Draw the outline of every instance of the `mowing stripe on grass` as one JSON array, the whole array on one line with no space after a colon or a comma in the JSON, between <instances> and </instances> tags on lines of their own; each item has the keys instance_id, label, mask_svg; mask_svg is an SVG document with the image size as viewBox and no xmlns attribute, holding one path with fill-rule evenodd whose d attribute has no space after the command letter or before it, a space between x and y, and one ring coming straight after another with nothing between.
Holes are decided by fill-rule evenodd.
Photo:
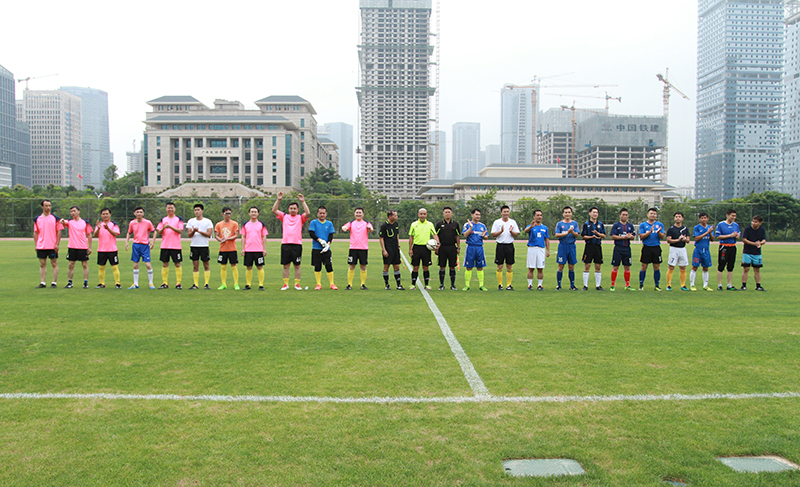
<instances>
[{"instance_id":1,"label":"mowing stripe on grass","mask_svg":"<svg viewBox=\"0 0 800 487\"><path fill-rule=\"evenodd\" d=\"M442 314L428 293L423 286L418 286L428 305L435 317L443 334L460 366L467 381L474 392L476 397L482 398L490 396L489 391L478 374L471 362L450 328ZM406 255L401 250L401 255L407 267L411 269L412 267Z\"/></svg>"},{"instance_id":2,"label":"mowing stripe on grass","mask_svg":"<svg viewBox=\"0 0 800 487\"><path fill-rule=\"evenodd\" d=\"M75 394L65 393L0 393L0 399L86 399L131 400L188 401L228 402L252 402L267 403L272 402L295 403L350 403L383 404L406 403L561 403L584 402L623 402L668 401L735 400L760 399L800 399L800 392L776 393L727 394L723 393L705 394L630 395L592 396L491 396L435 397L345 397L291 396L270 396L192 395L156 394L122 394L100 393Z\"/></svg>"}]
</instances>

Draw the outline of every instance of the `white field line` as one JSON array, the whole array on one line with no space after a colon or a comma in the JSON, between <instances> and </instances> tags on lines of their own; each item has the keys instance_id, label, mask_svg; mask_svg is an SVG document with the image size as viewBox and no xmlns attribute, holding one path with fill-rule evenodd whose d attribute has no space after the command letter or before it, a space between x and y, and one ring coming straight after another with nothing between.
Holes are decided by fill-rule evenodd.
<instances>
[{"instance_id":1,"label":"white field line","mask_svg":"<svg viewBox=\"0 0 800 487\"><path fill-rule=\"evenodd\" d=\"M428 293L424 288L424 284L418 286L428 305L435 317L444 336L461 368L464 375L470 386L474 392L476 397L483 398L490 396L489 391L478 374L467 355L456 338L442 314ZM402 258L408 268L412 268L411 264L405 254L401 251Z\"/></svg>"},{"instance_id":2,"label":"white field line","mask_svg":"<svg viewBox=\"0 0 800 487\"><path fill-rule=\"evenodd\" d=\"M150 394L122 394L100 393L75 394L63 393L0 393L0 399L12 400L17 399L33 400L38 399L77 399L122 400L179 401L281 403L341 403L364 404L404 404L455 403L558 403L643 402L729 400L768 399L800 399L800 392L773 393L727 394L723 393L701 394L633 395L585 396L491 396L437 397L334 397L302 396L256 396Z\"/></svg>"}]
</instances>

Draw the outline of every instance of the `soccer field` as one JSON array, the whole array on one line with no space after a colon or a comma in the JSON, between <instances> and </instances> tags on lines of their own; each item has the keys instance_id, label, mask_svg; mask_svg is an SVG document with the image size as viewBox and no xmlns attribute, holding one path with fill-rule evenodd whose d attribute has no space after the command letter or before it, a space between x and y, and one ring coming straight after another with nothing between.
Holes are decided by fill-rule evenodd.
<instances>
[{"instance_id":1,"label":"soccer field","mask_svg":"<svg viewBox=\"0 0 800 487\"><path fill-rule=\"evenodd\" d=\"M691 486L800 486L800 471L753 474L737 473L714 459L719 456L777 455L800 464L800 281L796 274L800 245L769 245L764 248L763 293L749 292L653 292L651 268L644 292L555 292L555 257L548 258L544 292L526 292L523 242L518 242L513 292L497 292L493 265L485 269L488 291L383 291L379 243L371 242L368 291L345 291L347 243L335 242L332 248L338 291L328 291L323 273L323 291L280 291L279 241L268 244L265 292L231 290L219 291L191 291L191 262L184 262L183 291L174 290L174 270L170 270L170 290L148 290L143 270L139 290L65 288L67 262L60 258L59 289L35 289L39 275L32 242L0 241L2 315L0 319L0 485L471 485L658 486L675 479ZM503 472L504 459L572 458L587 471L576 477L514 478ZM130 252L120 252L123 287L131 285ZM313 268L304 264L302 286L314 287ZM90 288L97 284L97 267L90 257ZM212 260L212 288L219 286L219 266ZM160 263L154 262L156 286L161 284ZM609 287L610 265L605 264L603 286ZM438 269L432 269L432 286L438 288ZM740 286L741 269L736 267L733 283ZM403 270L403 286L410 287L409 271ZM487 245L487 262L492 262L494 245ZM465 285L462 269L455 285Z\"/></svg>"}]
</instances>

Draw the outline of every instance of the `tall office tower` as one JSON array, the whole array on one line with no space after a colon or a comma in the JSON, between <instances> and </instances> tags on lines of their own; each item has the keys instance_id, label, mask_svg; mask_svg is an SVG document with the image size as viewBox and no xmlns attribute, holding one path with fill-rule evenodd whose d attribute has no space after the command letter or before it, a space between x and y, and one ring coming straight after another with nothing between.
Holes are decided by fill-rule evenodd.
<instances>
[{"instance_id":1,"label":"tall office tower","mask_svg":"<svg viewBox=\"0 0 800 487\"><path fill-rule=\"evenodd\" d=\"M28 146L30 135L26 124L17 121L15 101L15 81L12 73L0 65L0 186L12 186L19 184L30 187L30 155Z\"/></svg>"},{"instance_id":2,"label":"tall office tower","mask_svg":"<svg viewBox=\"0 0 800 487\"><path fill-rule=\"evenodd\" d=\"M359 48L360 82L357 92L360 109L360 133L361 177L369 190L381 192L393 199L416 197L418 189L429 180L430 98L435 89L429 86L429 63L433 47L429 43L431 7L431 0L360 0L361 20L361 40Z\"/></svg>"},{"instance_id":3,"label":"tall office tower","mask_svg":"<svg viewBox=\"0 0 800 487\"><path fill-rule=\"evenodd\" d=\"M784 62L785 69L783 86L784 92L784 100L781 119L782 131L782 158L778 178L780 191L791 195L796 198L800 198L800 12L792 12L786 20Z\"/></svg>"},{"instance_id":4,"label":"tall office tower","mask_svg":"<svg viewBox=\"0 0 800 487\"><path fill-rule=\"evenodd\" d=\"M502 164L501 145L487 145L485 148L485 165Z\"/></svg>"},{"instance_id":5,"label":"tall office tower","mask_svg":"<svg viewBox=\"0 0 800 487\"><path fill-rule=\"evenodd\" d=\"M532 88L519 88L506 84L501 91L501 155L503 164L515 163L528 164L532 163L532 152L534 148L533 115L538 109L538 105L535 111L532 105L534 99Z\"/></svg>"},{"instance_id":6,"label":"tall office tower","mask_svg":"<svg viewBox=\"0 0 800 487\"><path fill-rule=\"evenodd\" d=\"M357 177L354 164L353 137L353 126L349 124L341 122L335 122L319 125L317 133L319 137L326 137L335 142L338 147L339 163L339 174L344 179L353 180Z\"/></svg>"},{"instance_id":7,"label":"tall office tower","mask_svg":"<svg viewBox=\"0 0 800 487\"><path fill-rule=\"evenodd\" d=\"M782 97L783 51L783 0L699 0L698 51L697 149L696 158L695 183L697 198L729 199L772 189L776 166L780 158L780 112Z\"/></svg>"},{"instance_id":8,"label":"tall office tower","mask_svg":"<svg viewBox=\"0 0 800 487\"><path fill-rule=\"evenodd\" d=\"M82 162L81 113L81 99L62 90L24 90L22 100L18 100L17 107L18 118L30 126L31 184L45 186L52 184L59 186L73 186L82 190L84 186L81 178Z\"/></svg>"},{"instance_id":9,"label":"tall office tower","mask_svg":"<svg viewBox=\"0 0 800 487\"><path fill-rule=\"evenodd\" d=\"M454 178L458 180L469 177L476 177L479 170L480 158L480 123L460 122L453 125L452 129L453 139L453 152L452 159Z\"/></svg>"},{"instance_id":10,"label":"tall office tower","mask_svg":"<svg viewBox=\"0 0 800 487\"><path fill-rule=\"evenodd\" d=\"M438 141L438 151L436 145L437 143L436 138L437 132L432 130L431 135L430 162L431 160L431 180L442 179L446 179L447 172L446 159L446 146L447 148L446 132L442 131L438 131L439 140ZM436 157L437 151L438 153L438 160Z\"/></svg>"},{"instance_id":11,"label":"tall office tower","mask_svg":"<svg viewBox=\"0 0 800 487\"><path fill-rule=\"evenodd\" d=\"M100 188L103 182L105 170L114 163L110 149L108 102L108 93L98 89L79 87L61 87L60 90L75 95L81 99L81 133L83 153L82 160L82 174L84 184Z\"/></svg>"}]
</instances>

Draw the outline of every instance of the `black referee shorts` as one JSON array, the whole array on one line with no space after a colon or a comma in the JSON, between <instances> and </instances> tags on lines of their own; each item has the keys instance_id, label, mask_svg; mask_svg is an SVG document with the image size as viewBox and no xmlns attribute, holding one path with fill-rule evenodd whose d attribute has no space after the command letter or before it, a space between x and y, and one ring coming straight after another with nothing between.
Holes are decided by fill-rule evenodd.
<instances>
[{"instance_id":1,"label":"black referee shorts","mask_svg":"<svg viewBox=\"0 0 800 487\"><path fill-rule=\"evenodd\" d=\"M457 249L455 245L451 245L447 246L440 246L438 254L438 264L440 268L450 267L451 268L455 268L456 266L458 254Z\"/></svg>"}]
</instances>

